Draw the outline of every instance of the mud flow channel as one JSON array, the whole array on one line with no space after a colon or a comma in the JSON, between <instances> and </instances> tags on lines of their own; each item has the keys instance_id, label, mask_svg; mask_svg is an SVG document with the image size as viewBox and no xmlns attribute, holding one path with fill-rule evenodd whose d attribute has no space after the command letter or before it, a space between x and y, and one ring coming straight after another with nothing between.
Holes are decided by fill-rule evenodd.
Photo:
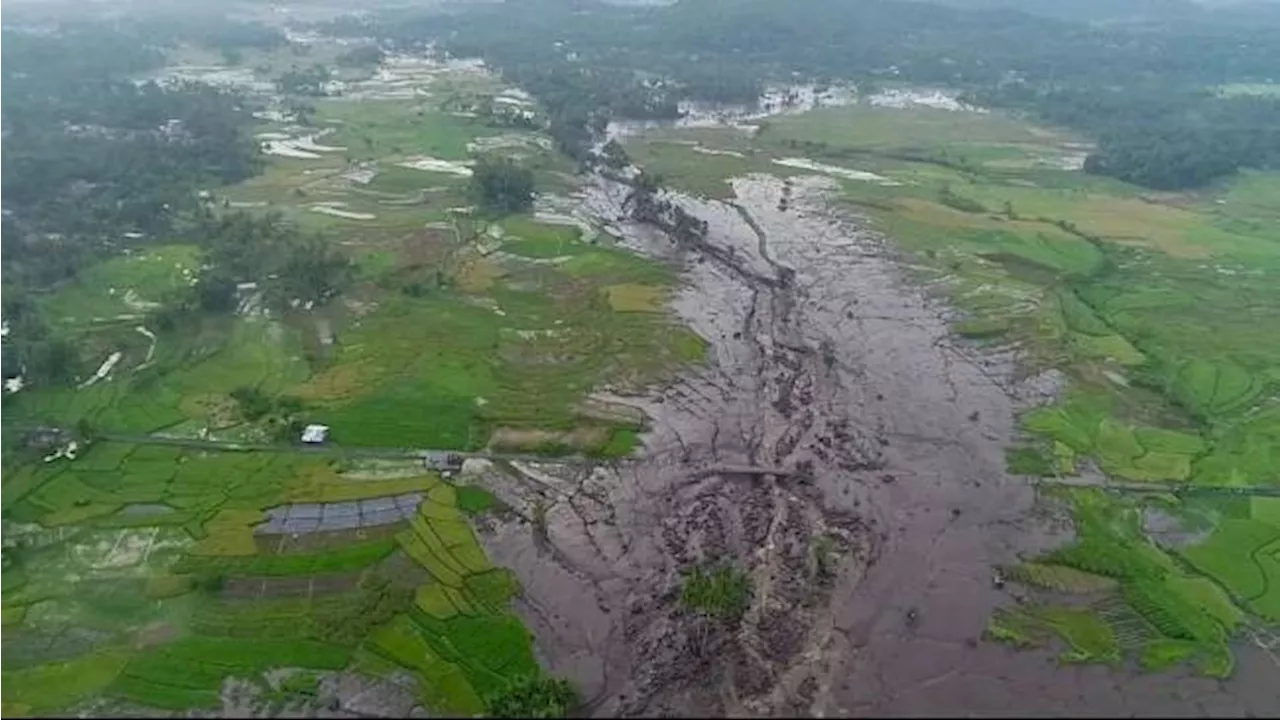
<instances>
[{"instance_id":1,"label":"mud flow channel","mask_svg":"<svg viewBox=\"0 0 1280 720\"><path fill-rule=\"evenodd\" d=\"M1012 383L1008 360L979 353L949 336L944 312L904 279L899 260L883 240L829 209L822 179L755 176L734 181L735 201L719 202L667 196L708 223L707 248L678 251L663 233L622 220L627 188L601 179L575 201L579 210L619 229L627 244L644 253L679 261L687 270L674 308L710 345L708 366L646 397L602 397L643 408L653 420L643 460L605 468L520 464L483 471L523 520L497 523L484 534L495 560L517 571L526 591L520 606L549 668L576 681L598 716L692 713L723 715L1147 715L1266 714L1275 710L1275 667L1243 647L1236 675L1229 682L1092 667L1061 667L1050 653L1021 652L980 640L991 609L1013 600L992 581L992 567L1065 541L1069 531L1036 512L1034 489L1004 474L1003 448L1008 444L1018 403L1037 388ZM751 607L733 630L680 609L680 570L705 559L727 557L749 570L754 589ZM777 469L777 474L743 473L747 468Z\"/></svg>"}]
</instances>

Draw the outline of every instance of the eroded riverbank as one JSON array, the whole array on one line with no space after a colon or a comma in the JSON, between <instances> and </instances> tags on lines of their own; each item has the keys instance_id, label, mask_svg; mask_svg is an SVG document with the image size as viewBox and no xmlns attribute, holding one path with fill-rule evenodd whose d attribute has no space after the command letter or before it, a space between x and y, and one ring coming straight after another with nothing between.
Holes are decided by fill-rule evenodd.
<instances>
[{"instance_id":1,"label":"eroded riverbank","mask_svg":"<svg viewBox=\"0 0 1280 720\"><path fill-rule=\"evenodd\" d=\"M1237 674L1228 682L1085 667L1061 668L1050 654L1019 652L980 639L990 611L1015 599L993 582L992 568L1068 540L1070 527L1037 508L1034 488L1005 474L1003 455L1018 404L1041 394L1039 383L1012 383L1010 361L966 347L948 333L945 312L905 281L894 251L882 239L827 210L822 180L755 177L735 181L733 203L676 200L708 223L710 252L679 251L658 231L623 220L627 188L600 180L581 199L588 212L621 228L627 245L686 264L685 286L673 304L680 317L711 343L710 366L644 398L627 398L654 418L643 462L569 475L553 466L517 468L521 480L502 479L503 493L527 521L494 527L489 544L497 562L515 569L525 587L524 611L551 669L575 679L597 715L672 713L857 715L894 714L1185 714L1266 712L1273 705L1268 664L1242 649ZM739 630L730 633L681 611L678 605L679 572L693 563L727 556L750 570L756 594ZM723 464L803 469L799 478L704 473ZM833 570L817 560L816 546L841 558Z\"/></svg>"}]
</instances>

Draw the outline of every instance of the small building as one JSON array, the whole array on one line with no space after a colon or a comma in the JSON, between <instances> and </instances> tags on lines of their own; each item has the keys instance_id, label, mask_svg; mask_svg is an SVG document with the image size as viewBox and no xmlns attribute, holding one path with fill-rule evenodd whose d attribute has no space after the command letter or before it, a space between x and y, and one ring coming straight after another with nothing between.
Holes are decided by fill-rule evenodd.
<instances>
[{"instance_id":1,"label":"small building","mask_svg":"<svg viewBox=\"0 0 1280 720\"><path fill-rule=\"evenodd\" d=\"M329 426L316 424L306 425L301 436L301 442L309 444L323 444L327 439L329 430Z\"/></svg>"}]
</instances>

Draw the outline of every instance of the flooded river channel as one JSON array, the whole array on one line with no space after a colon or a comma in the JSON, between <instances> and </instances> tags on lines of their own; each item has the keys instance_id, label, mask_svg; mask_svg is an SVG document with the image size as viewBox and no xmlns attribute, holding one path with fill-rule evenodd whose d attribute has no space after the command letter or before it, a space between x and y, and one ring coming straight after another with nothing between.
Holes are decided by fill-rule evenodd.
<instances>
[{"instance_id":1,"label":"flooded river channel","mask_svg":"<svg viewBox=\"0 0 1280 720\"><path fill-rule=\"evenodd\" d=\"M1061 666L1048 651L1019 651L981 639L992 609L1016 601L1014 587L996 588L992 568L1070 540L1070 526L1038 507L1032 487L1005 474L1003 454L1019 404L1047 399L1044 383L1013 383L1011 360L968 347L947 332L946 311L905 280L898 256L886 241L828 208L825 179L755 176L734 181L735 201L720 202L668 196L709 224L706 248L679 251L662 232L623 220L627 187L600 178L575 202L600 221L619 228L627 246L683 265L685 282L673 305L678 315L710 343L708 365L647 396L601 398L639 406L653 418L643 461L593 469L518 465L519 479L492 472L498 490L527 520L490 527L486 538L496 561L516 570L526 590L520 606L549 668L576 681L595 715L716 714L745 715L1150 715L1265 714L1275 710L1275 666L1255 647L1240 648L1236 674L1228 681L1091 666ZM734 632L682 610L678 600L681 570L698 561L728 558L750 571L754 587L753 603Z\"/></svg>"}]
</instances>

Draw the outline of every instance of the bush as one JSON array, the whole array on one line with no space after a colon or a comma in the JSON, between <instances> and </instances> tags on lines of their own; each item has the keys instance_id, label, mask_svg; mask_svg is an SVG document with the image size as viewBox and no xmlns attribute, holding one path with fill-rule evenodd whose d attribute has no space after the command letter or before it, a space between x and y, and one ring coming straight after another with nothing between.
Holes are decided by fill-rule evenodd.
<instances>
[{"instance_id":1,"label":"bush","mask_svg":"<svg viewBox=\"0 0 1280 720\"><path fill-rule=\"evenodd\" d=\"M483 513L495 507L498 501L491 493L481 487L466 485L456 486L457 507L465 513L473 515Z\"/></svg>"},{"instance_id":2,"label":"bush","mask_svg":"<svg viewBox=\"0 0 1280 720\"><path fill-rule=\"evenodd\" d=\"M224 587L226 582L226 577L223 573L214 573L201 574L194 579L194 587L201 592L210 595L216 595L220 593Z\"/></svg>"},{"instance_id":3,"label":"bush","mask_svg":"<svg viewBox=\"0 0 1280 720\"><path fill-rule=\"evenodd\" d=\"M250 421L258 420L268 414L272 408L272 402L270 398L255 388L246 386L242 386L231 391L230 396L236 400L243 416Z\"/></svg>"},{"instance_id":4,"label":"bush","mask_svg":"<svg viewBox=\"0 0 1280 720\"><path fill-rule=\"evenodd\" d=\"M578 694L568 682L560 678L529 676L514 680L502 691L487 698L485 702L488 716L498 718L563 718L579 704Z\"/></svg>"},{"instance_id":5,"label":"bush","mask_svg":"<svg viewBox=\"0 0 1280 720\"><path fill-rule=\"evenodd\" d=\"M681 594L681 603L688 608L707 615L728 621L735 621L740 618L750 604L751 584L746 572L735 566L726 564L709 568L696 567L686 575Z\"/></svg>"},{"instance_id":6,"label":"bush","mask_svg":"<svg viewBox=\"0 0 1280 720\"><path fill-rule=\"evenodd\" d=\"M1036 447L1014 447L1006 449L1005 453L1007 469L1010 474L1046 477L1052 477L1056 475L1052 462Z\"/></svg>"}]
</instances>

